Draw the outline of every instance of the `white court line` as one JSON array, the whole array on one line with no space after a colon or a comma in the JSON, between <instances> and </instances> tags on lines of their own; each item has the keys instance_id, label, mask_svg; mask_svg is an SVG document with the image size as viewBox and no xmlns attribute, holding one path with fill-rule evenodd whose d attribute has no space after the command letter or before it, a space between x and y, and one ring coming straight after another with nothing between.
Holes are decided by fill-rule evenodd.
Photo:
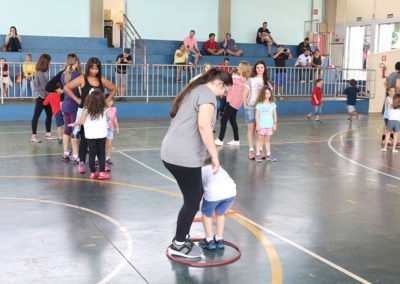
<instances>
[{"instance_id":1,"label":"white court line","mask_svg":"<svg viewBox=\"0 0 400 284\"><path fill-rule=\"evenodd\" d=\"M97 284L101 284L109 282L112 278L116 276L128 262L127 260L131 259L133 250L133 241L126 227L124 226L116 220L109 216L94 210L87 208L67 203L57 202L49 200L36 199L30 198L24 198L4 197L0 197L1 200L26 201L37 202L63 206L81 210L81 211L85 211L98 216L106 220L116 226L120 231L123 235L126 241L127 249L126 253L123 255L124 259L120 262L116 268L102 279L97 282Z\"/></svg>"},{"instance_id":2,"label":"white court line","mask_svg":"<svg viewBox=\"0 0 400 284\"><path fill-rule=\"evenodd\" d=\"M344 130L334 134L329 138L328 143L329 148L338 156L347 161L358 166L366 169L370 171L378 173L388 177L390 177L397 180L400 180L400 177L389 174L375 169L362 164L355 161L345 156L339 152L332 146L332 142L335 137L339 135L348 131L349 130Z\"/></svg>"},{"instance_id":3,"label":"white court line","mask_svg":"<svg viewBox=\"0 0 400 284\"><path fill-rule=\"evenodd\" d=\"M362 278L340 266L319 255L292 241L284 237L283 237L276 233L251 220L247 218L240 214L237 215L239 216L247 221L253 225L266 232L267 232L283 241L320 261L335 269L364 284L372 284L372 283ZM150 170L175 183L177 183L176 180L163 174L142 162L126 154L119 151L120 153Z\"/></svg>"}]
</instances>

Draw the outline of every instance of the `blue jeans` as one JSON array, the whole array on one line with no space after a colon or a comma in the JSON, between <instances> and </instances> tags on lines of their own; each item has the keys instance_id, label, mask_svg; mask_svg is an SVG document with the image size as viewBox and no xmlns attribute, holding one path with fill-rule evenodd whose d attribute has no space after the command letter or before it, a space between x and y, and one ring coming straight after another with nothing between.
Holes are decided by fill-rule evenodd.
<instances>
[{"instance_id":1,"label":"blue jeans","mask_svg":"<svg viewBox=\"0 0 400 284\"><path fill-rule=\"evenodd\" d=\"M28 86L30 86L31 92L31 97L34 91L34 85L33 80L28 81L26 78L23 78L22 83L20 94L21 97L29 97L29 93Z\"/></svg>"}]
</instances>

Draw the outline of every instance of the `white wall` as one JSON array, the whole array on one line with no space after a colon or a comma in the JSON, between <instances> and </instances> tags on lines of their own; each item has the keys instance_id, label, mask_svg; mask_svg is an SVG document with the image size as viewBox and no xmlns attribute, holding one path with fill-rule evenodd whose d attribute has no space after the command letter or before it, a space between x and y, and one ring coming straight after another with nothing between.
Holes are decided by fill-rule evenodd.
<instances>
[{"instance_id":1,"label":"white wall","mask_svg":"<svg viewBox=\"0 0 400 284\"><path fill-rule=\"evenodd\" d=\"M1 13L0 28L0 34L8 34L10 26L16 26L19 34L24 35L62 36L86 37L90 36L90 0L33 0L0 0Z\"/></svg>"},{"instance_id":2,"label":"white wall","mask_svg":"<svg viewBox=\"0 0 400 284\"><path fill-rule=\"evenodd\" d=\"M267 21L272 35L276 42L286 44L297 44L304 39L304 21L310 20L311 8L311 0L287 0L283 1L269 0L250 0L246 1L238 0L232 0L232 5L231 32L234 39L239 42L255 43L257 29L262 26L262 22Z\"/></svg>"},{"instance_id":3,"label":"white wall","mask_svg":"<svg viewBox=\"0 0 400 284\"><path fill-rule=\"evenodd\" d=\"M198 40L203 41L208 39L208 34L213 32L217 35L218 29L218 0L170 0L166 1L158 0L127 0L127 15L143 39L149 39L182 40L188 35L190 30L194 28Z\"/></svg>"}]
</instances>

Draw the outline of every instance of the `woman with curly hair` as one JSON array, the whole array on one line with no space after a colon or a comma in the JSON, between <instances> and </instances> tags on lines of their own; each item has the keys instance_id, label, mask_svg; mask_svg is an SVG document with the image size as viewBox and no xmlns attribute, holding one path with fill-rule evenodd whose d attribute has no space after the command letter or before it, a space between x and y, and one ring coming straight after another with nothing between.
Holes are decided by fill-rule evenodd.
<instances>
[{"instance_id":1,"label":"woman with curly hair","mask_svg":"<svg viewBox=\"0 0 400 284\"><path fill-rule=\"evenodd\" d=\"M73 127L80 125L84 125L85 135L89 149L89 157L90 179L110 179L112 176L105 171L106 138L108 133L107 128L107 115L106 113L107 105L105 97L102 91L98 90L92 90L86 98L84 109L80 120L74 123L69 124L68 126ZM99 163L99 173L96 172L95 167L95 159L97 155Z\"/></svg>"}]
</instances>

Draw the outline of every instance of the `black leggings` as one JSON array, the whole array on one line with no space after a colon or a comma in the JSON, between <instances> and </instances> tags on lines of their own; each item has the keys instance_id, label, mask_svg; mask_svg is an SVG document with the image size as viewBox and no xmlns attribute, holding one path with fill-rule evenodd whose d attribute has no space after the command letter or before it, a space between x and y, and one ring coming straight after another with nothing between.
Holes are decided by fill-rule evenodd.
<instances>
[{"instance_id":1,"label":"black leggings","mask_svg":"<svg viewBox=\"0 0 400 284\"><path fill-rule=\"evenodd\" d=\"M219 136L219 140L223 141L225 135L228 119L233 129L234 139L235 141L239 141L238 125L237 124L236 118L237 114L237 110L229 105L229 103L227 103L223 115L221 119L221 126Z\"/></svg>"},{"instance_id":2,"label":"black leggings","mask_svg":"<svg viewBox=\"0 0 400 284\"><path fill-rule=\"evenodd\" d=\"M220 104L218 110L217 109L218 114L222 114L220 113L224 112L224 110L227 104L226 101L226 96L222 96L220 99Z\"/></svg>"},{"instance_id":3,"label":"black leggings","mask_svg":"<svg viewBox=\"0 0 400 284\"><path fill-rule=\"evenodd\" d=\"M87 151L88 145L87 139L85 137L84 127L82 124L79 134L80 141L79 144L79 153L78 151L79 156L79 160L82 162L86 162Z\"/></svg>"},{"instance_id":4,"label":"black leggings","mask_svg":"<svg viewBox=\"0 0 400 284\"><path fill-rule=\"evenodd\" d=\"M36 100L34 112L32 119L31 126L32 124L32 134L36 135L37 133L37 127L39 118L44 108L46 115L46 119L45 123L46 127L46 132L51 132L52 113L50 104L43 106L43 103L44 99L40 97L37 97Z\"/></svg>"},{"instance_id":5,"label":"black leggings","mask_svg":"<svg viewBox=\"0 0 400 284\"><path fill-rule=\"evenodd\" d=\"M192 223L195 216L200 206L200 202L202 198L203 194L202 176L201 171L201 167L195 168L184 167L171 164L163 161L165 167L169 170L176 180L178 184L183 195L184 201L183 205L178 215L177 223L176 234L174 239L179 242L182 242L186 240L186 236L189 234Z\"/></svg>"},{"instance_id":6,"label":"black leggings","mask_svg":"<svg viewBox=\"0 0 400 284\"><path fill-rule=\"evenodd\" d=\"M99 172L105 172L105 163L106 143L106 138L101 138L97 139L86 139L87 143L89 147L89 164L90 172L93 173L96 171L95 168L95 160L96 156L98 157L99 167Z\"/></svg>"}]
</instances>

